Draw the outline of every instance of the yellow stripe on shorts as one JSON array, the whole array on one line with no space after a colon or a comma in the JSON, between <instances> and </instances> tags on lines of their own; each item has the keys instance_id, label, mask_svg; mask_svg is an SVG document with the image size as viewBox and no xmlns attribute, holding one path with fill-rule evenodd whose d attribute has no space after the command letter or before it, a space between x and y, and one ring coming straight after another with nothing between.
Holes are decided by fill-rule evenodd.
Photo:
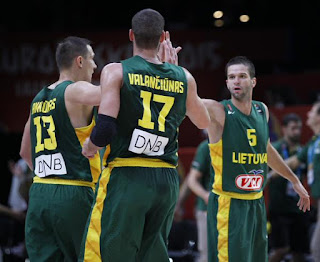
<instances>
[{"instance_id":1,"label":"yellow stripe on shorts","mask_svg":"<svg viewBox=\"0 0 320 262\"><path fill-rule=\"evenodd\" d=\"M229 225L229 214L230 208L231 198L222 196L219 196L218 201L217 225L218 235L218 257L219 261L228 262L229 260L228 253Z\"/></svg>"},{"instance_id":2,"label":"yellow stripe on shorts","mask_svg":"<svg viewBox=\"0 0 320 262\"><path fill-rule=\"evenodd\" d=\"M102 172L97 193L96 201L92 211L85 244L84 261L91 262L93 261L98 262L102 261L101 259L100 246L101 224L101 220L104 203L107 193L107 185L109 181L112 168L106 167Z\"/></svg>"}]
</instances>

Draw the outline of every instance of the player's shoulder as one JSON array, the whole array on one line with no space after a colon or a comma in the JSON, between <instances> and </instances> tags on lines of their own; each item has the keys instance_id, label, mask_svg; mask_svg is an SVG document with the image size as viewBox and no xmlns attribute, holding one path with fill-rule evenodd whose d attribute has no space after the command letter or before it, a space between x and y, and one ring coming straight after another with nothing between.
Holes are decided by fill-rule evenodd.
<instances>
[{"instance_id":1,"label":"player's shoulder","mask_svg":"<svg viewBox=\"0 0 320 262\"><path fill-rule=\"evenodd\" d=\"M177 68L181 68L179 69L183 71L185 75L187 80L195 80L192 74L189 70L184 67L178 65L170 64L170 66Z\"/></svg>"},{"instance_id":2,"label":"player's shoulder","mask_svg":"<svg viewBox=\"0 0 320 262\"><path fill-rule=\"evenodd\" d=\"M262 101L252 100L252 103L257 106L262 106L264 110L268 110L268 109L267 105L263 102Z\"/></svg>"},{"instance_id":3,"label":"player's shoulder","mask_svg":"<svg viewBox=\"0 0 320 262\"><path fill-rule=\"evenodd\" d=\"M122 71L122 63L118 62L112 62L107 64L103 67L103 71L106 70L117 70L121 69Z\"/></svg>"},{"instance_id":4,"label":"player's shoulder","mask_svg":"<svg viewBox=\"0 0 320 262\"><path fill-rule=\"evenodd\" d=\"M269 110L267 106L264 102L260 101L252 100L254 101L252 101L255 106L259 112L260 111L262 110L264 113L265 111L265 114L268 121L269 119Z\"/></svg>"},{"instance_id":5,"label":"player's shoulder","mask_svg":"<svg viewBox=\"0 0 320 262\"><path fill-rule=\"evenodd\" d=\"M103 75L110 74L110 72L113 76L117 76L122 77L123 72L123 68L121 63L117 63L111 62L113 63L109 63L104 66L101 73Z\"/></svg>"}]
</instances>

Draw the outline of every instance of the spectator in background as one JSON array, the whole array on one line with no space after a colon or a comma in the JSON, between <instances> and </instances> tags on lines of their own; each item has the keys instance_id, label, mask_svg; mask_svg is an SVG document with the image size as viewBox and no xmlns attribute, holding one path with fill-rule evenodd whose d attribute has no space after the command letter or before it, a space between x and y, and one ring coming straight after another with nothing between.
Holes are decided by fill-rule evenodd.
<instances>
[{"instance_id":1,"label":"spectator in background","mask_svg":"<svg viewBox=\"0 0 320 262\"><path fill-rule=\"evenodd\" d=\"M26 213L28 205L28 200L27 195L29 187L30 170L28 167L26 162L22 159L21 159L16 162L10 160L8 164L12 177L11 185L8 200L8 205L0 205L0 246L5 247L8 253L16 259L21 259L22 262L26 257L24 230L25 221Z\"/></svg>"},{"instance_id":2,"label":"spectator in background","mask_svg":"<svg viewBox=\"0 0 320 262\"><path fill-rule=\"evenodd\" d=\"M198 243L197 247L200 254L199 257L198 262L208 262L207 236L207 206L210 193L210 190L212 183L210 182L213 177L214 172L212 167L211 162L210 154L208 144L209 142L207 138L200 143L198 147L191 166L187 179L189 187L192 191L197 197L196 202L196 217L198 237Z\"/></svg>"},{"instance_id":3,"label":"spectator in background","mask_svg":"<svg viewBox=\"0 0 320 262\"><path fill-rule=\"evenodd\" d=\"M10 207L16 211L21 211L25 212L27 209L27 202L25 198L20 194L20 187L22 183L26 178L27 175L30 171L27 164L23 159L19 159L16 163L12 161L9 162L9 168L12 174L12 180L11 187L9 195L8 203Z\"/></svg>"},{"instance_id":4,"label":"spectator in background","mask_svg":"<svg viewBox=\"0 0 320 262\"><path fill-rule=\"evenodd\" d=\"M278 175L269 180L269 210L271 226L271 245L272 251L269 257L269 262L281 262L287 253L291 253L295 262L300 262L304 261L304 253L309 252L308 230L309 226L308 213L303 213L297 208L296 204L299 198L298 194L294 190L291 183L286 179L279 175ZM273 143L274 148L279 152L283 159L287 159L291 156L296 154L301 151L300 141L302 128L302 122L300 117L293 113L291 113L284 116L282 120L282 131L283 137L277 141ZM299 177L302 183L303 166L299 166L292 171Z\"/></svg>"},{"instance_id":5,"label":"spectator in background","mask_svg":"<svg viewBox=\"0 0 320 262\"><path fill-rule=\"evenodd\" d=\"M293 169L297 168L301 163L307 164L308 172L307 170L308 183L311 188L311 195L314 201L315 208L317 211L317 222L314 230L312 236L310 247L312 256L315 262L320 262L320 196L320 102L318 101L313 104L311 109L307 115L307 124L311 129L315 135L311 139L302 150L298 154L291 157L286 161L289 166Z\"/></svg>"},{"instance_id":6,"label":"spectator in background","mask_svg":"<svg viewBox=\"0 0 320 262\"><path fill-rule=\"evenodd\" d=\"M175 208L174 217L174 222L180 222L183 220L184 214L184 207L183 207L191 192L188 186L185 171L185 169L181 160L179 158L178 163L177 169L179 176L179 182L180 186L179 191L179 195L177 203Z\"/></svg>"},{"instance_id":7,"label":"spectator in background","mask_svg":"<svg viewBox=\"0 0 320 262\"><path fill-rule=\"evenodd\" d=\"M168 248L169 256L175 261L194 261L194 257L198 254L195 251L195 244L197 236L195 222L191 219L189 219L186 210L186 205L189 200L192 193L188 186L187 182L187 178L183 164L179 157L177 170L179 175L180 184L178 201L175 207L174 217L172 225L168 239Z\"/></svg>"}]
</instances>

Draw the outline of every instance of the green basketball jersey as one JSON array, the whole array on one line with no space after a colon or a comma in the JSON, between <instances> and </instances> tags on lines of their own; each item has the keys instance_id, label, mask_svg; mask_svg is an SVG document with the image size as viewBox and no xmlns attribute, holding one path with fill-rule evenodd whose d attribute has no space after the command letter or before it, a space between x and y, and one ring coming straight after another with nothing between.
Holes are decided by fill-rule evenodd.
<instances>
[{"instance_id":1,"label":"green basketball jersey","mask_svg":"<svg viewBox=\"0 0 320 262\"><path fill-rule=\"evenodd\" d=\"M120 97L121 101L120 110L117 118L118 132L116 136L112 141L106 151L108 155L107 162L109 162L116 158L128 158L135 157L159 159L171 164L177 165L178 135L178 129L186 114L187 80L183 68L169 63L157 64L150 63L139 56L134 57L121 61L123 70L123 85L120 92Z\"/></svg>"},{"instance_id":2,"label":"green basketball jersey","mask_svg":"<svg viewBox=\"0 0 320 262\"><path fill-rule=\"evenodd\" d=\"M210 149L210 153L215 174L213 188L214 192L220 194L226 194L236 198L253 199L260 197L262 194L255 194L262 191L266 183L267 167L267 145L269 137L268 126L265 109L262 102L252 101L252 107L250 115L245 115L232 104L231 100L225 100L221 102L224 106L225 110L225 121L223 134L221 139L217 143L209 145Z\"/></svg>"},{"instance_id":3,"label":"green basketball jersey","mask_svg":"<svg viewBox=\"0 0 320 262\"><path fill-rule=\"evenodd\" d=\"M53 89L44 88L36 95L31 104L31 116L30 123L31 135L32 157L34 169L34 174L42 178L47 176L65 179L82 180L92 182L97 182L99 176L101 171L101 163L99 153L90 161L82 155L82 145L86 137L90 136L91 131L96 121L93 119L90 125L75 129L72 125L66 109L64 96L67 86L73 82L65 81L58 85Z\"/></svg>"}]
</instances>

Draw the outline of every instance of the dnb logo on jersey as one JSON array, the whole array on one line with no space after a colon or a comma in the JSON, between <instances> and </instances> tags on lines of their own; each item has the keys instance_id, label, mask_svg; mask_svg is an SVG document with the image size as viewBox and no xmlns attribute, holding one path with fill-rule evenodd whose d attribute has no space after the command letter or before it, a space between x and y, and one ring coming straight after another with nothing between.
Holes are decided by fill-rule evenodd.
<instances>
[{"instance_id":1,"label":"dnb logo on jersey","mask_svg":"<svg viewBox=\"0 0 320 262\"><path fill-rule=\"evenodd\" d=\"M249 174L242 174L237 176L235 180L235 183L238 188L247 191L256 191L261 189L264 181L264 178L262 174L264 171L260 169L261 170L252 170L247 173Z\"/></svg>"}]
</instances>

